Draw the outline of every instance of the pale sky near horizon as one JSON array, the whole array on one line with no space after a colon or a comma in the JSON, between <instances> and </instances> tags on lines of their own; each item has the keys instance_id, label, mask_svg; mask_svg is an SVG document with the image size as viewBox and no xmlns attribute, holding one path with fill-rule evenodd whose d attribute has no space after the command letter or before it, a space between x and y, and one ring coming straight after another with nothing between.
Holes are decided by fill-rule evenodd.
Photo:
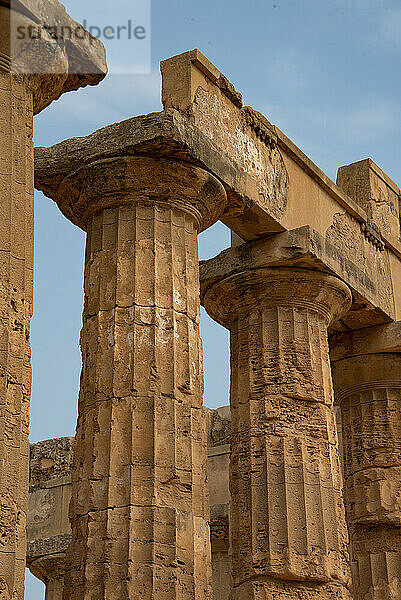
<instances>
[{"instance_id":1,"label":"pale sky near horizon","mask_svg":"<svg viewBox=\"0 0 401 600\"><path fill-rule=\"evenodd\" d=\"M401 184L400 148L401 106L400 102L401 32L401 4L399 0L250 0L246 2L234 0L152 0L151 39L151 70L149 74L110 74L98 87L67 94L35 118L35 144L48 146L69 137L86 135L103 126L135 115L161 110L159 62L166 57L197 47L228 77L243 94L245 103L259 110L282 130L334 181L338 167L370 156L396 183ZM83 299L82 286L85 235L62 216L52 201L37 192L35 212L35 296L31 333L33 374L31 412L31 442L74 434L81 359L78 344ZM228 403L229 354L227 333L202 314L206 406L215 407ZM200 237L200 256L207 259L229 245L229 232L222 224L218 224ZM29 575L25 594L28 600L44 599L43 585ZM82 15L82 0L65 0L67 11L75 18L85 18L94 24L95 14ZM127 0L114 0L115 21L127 11ZM100 9L109 5L105 0L96 0Z\"/></svg>"}]
</instances>

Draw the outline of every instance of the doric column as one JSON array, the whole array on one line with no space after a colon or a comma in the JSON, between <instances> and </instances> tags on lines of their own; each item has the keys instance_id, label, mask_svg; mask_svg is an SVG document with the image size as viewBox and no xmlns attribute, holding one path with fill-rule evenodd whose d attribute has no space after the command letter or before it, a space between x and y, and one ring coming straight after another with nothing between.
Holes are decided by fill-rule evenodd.
<instances>
[{"instance_id":1,"label":"doric column","mask_svg":"<svg viewBox=\"0 0 401 600\"><path fill-rule=\"evenodd\" d=\"M32 128L33 110L32 95L27 92L23 83L14 79L11 75L0 70L0 101L2 108L0 112L0 202L1 220L0 277L0 326L1 330L0 365L0 548L0 598L12 598L15 591L22 599L24 586L26 541L25 534L28 487L29 449L28 437L30 387L31 381L29 333L30 318L32 314L33 276L33 169Z\"/></svg>"},{"instance_id":2,"label":"doric column","mask_svg":"<svg viewBox=\"0 0 401 600\"><path fill-rule=\"evenodd\" d=\"M100 42L96 41L93 48L77 49L73 40L69 47L82 67L95 68L90 56L97 54L97 75L71 73L77 67L57 42L44 32L42 40L21 42L23 50L17 56L13 56L11 26L37 27L44 12L49 24L57 14L58 24L73 23L58 2L45 2L38 9L35 22L31 20L23 2L12 2L11 6L22 12L17 13L4 6L0 6L0 251L0 597L7 600L11 598L21 600L24 594L26 539L25 534L28 487L29 448L28 437L31 376L29 335L33 293L33 146L32 142L33 116L65 92L92 83L98 83L105 75L104 51ZM12 69L17 65L18 74Z\"/></svg>"},{"instance_id":3,"label":"doric column","mask_svg":"<svg viewBox=\"0 0 401 600\"><path fill-rule=\"evenodd\" d=\"M348 356L334 362L333 377L337 402L341 408L342 415L345 479L345 498L349 530L350 534L354 600L398 600L401 596L401 353L389 352Z\"/></svg>"},{"instance_id":4,"label":"doric column","mask_svg":"<svg viewBox=\"0 0 401 600\"><path fill-rule=\"evenodd\" d=\"M209 283L203 280L203 304L212 318L231 330L231 399L232 423L230 479L233 583L233 599L321 600L349 599L347 537L341 490L338 451L327 337L327 326L349 308L351 297L347 286L338 279L327 274L295 268L260 268L225 277L210 277ZM204 263L203 273L213 273L212 260ZM221 268L222 259L216 261L217 272ZM230 264L229 251L225 251L225 258Z\"/></svg>"},{"instance_id":5,"label":"doric column","mask_svg":"<svg viewBox=\"0 0 401 600\"><path fill-rule=\"evenodd\" d=\"M209 599L211 595L210 543L208 522L209 510L206 478L207 456L206 424L202 409L203 378L199 324L200 302L197 233L217 220L226 205L226 193L219 181L202 169L173 160L126 156L91 163L63 179L54 195L63 212L87 231L85 270L85 301L81 339L83 362L74 462L71 519L73 537L70 554L70 571L66 577L63 597L75 600L86 598L130 600Z\"/></svg>"}]
</instances>

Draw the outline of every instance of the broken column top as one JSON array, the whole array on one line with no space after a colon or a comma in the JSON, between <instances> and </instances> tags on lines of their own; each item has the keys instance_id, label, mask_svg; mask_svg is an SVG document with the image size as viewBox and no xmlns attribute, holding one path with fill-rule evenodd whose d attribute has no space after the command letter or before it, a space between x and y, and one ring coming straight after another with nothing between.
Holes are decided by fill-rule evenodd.
<instances>
[{"instance_id":1,"label":"broken column top","mask_svg":"<svg viewBox=\"0 0 401 600\"><path fill-rule=\"evenodd\" d=\"M25 77L33 92L35 113L39 112L65 92L72 91L88 85L96 85L105 77L107 70L105 49L101 41L95 38L78 23L69 16L64 6L57 0L0 0L0 34L0 68Z\"/></svg>"}]
</instances>

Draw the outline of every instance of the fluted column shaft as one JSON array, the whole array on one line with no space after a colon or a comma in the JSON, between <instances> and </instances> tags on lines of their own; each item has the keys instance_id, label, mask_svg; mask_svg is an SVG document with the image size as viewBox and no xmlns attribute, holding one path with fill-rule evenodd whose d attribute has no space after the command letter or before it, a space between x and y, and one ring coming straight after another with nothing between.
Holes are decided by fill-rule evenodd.
<instances>
[{"instance_id":1,"label":"fluted column shaft","mask_svg":"<svg viewBox=\"0 0 401 600\"><path fill-rule=\"evenodd\" d=\"M350 293L342 282L331 276L301 269L286 268L249 271L222 280L209 289L202 302L210 315L231 330L231 394L232 428L230 477L231 505L232 554L234 587L233 598L250 600L329 599L350 598L348 590L347 539L340 480L339 462L327 337L328 324L350 306Z\"/></svg>"},{"instance_id":2,"label":"fluted column shaft","mask_svg":"<svg viewBox=\"0 0 401 600\"><path fill-rule=\"evenodd\" d=\"M332 369L336 393L336 401L341 408L343 428L345 486L345 499L350 535L354 600L395 600L401 598L401 353L378 353L369 355L353 356L337 361Z\"/></svg>"},{"instance_id":3,"label":"fluted column shaft","mask_svg":"<svg viewBox=\"0 0 401 600\"><path fill-rule=\"evenodd\" d=\"M33 292L33 151L32 138L33 106L32 93L27 92L22 82L0 68L0 227L1 235L0 258L0 492L0 597L5 599L12 598L23 598L24 588L26 537L25 533L28 490L29 453L28 435L31 376L29 334Z\"/></svg>"},{"instance_id":4,"label":"fluted column shaft","mask_svg":"<svg viewBox=\"0 0 401 600\"><path fill-rule=\"evenodd\" d=\"M100 205L108 199L108 186L126 187L125 195L111 194L108 207L95 211L87 220L87 242L85 266L85 301L81 339L83 362L72 484L70 570L64 585L64 598L79 599L135 600L204 599L211 597L211 572L206 473L206 427L202 409L203 378L199 320L200 305L197 233L203 225L202 205L194 206L200 200L224 206L226 193L219 183L202 170L183 165L146 159L122 159L94 168L104 179L99 183ZM89 182L86 176L81 199Z\"/></svg>"},{"instance_id":5,"label":"fluted column shaft","mask_svg":"<svg viewBox=\"0 0 401 600\"><path fill-rule=\"evenodd\" d=\"M34 165L32 135L33 117L66 91L75 90L84 85L97 83L104 77L106 69L101 43L94 40L95 47L71 40L65 45L61 45L41 26L41 36L20 36L18 32L37 30L38 23L51 23L53 19L59 26L76 23L68 16L61 4L47 0L35 4L34 14L21 2L0 2L0 596L1 600L22 600L24 596L24 585L26 550L26 519L28 495L29 447L28 438L31 377L29 335L33 298L33 225Z\"/></svg>"}]
</instances>

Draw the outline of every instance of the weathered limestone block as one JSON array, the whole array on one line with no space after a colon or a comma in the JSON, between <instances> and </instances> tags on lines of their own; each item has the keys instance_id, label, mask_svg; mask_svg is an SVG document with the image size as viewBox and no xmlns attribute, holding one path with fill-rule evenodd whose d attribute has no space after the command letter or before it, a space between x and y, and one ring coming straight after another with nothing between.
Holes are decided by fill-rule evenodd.
<instances>
[{"instance_id":1,"label":"weathered limestone block","mask_svg":"<svg viewBox=\"0 0 401 600\"><path fill-rule=\"evenodd\" d=\"M368 219L367 228L364 232L378 243L380 239L380 232L385 233L389 239L400 241L400 227L399 208L400 188L369 158L342 167L338 170L337 185L355 201L366 212Z\"/></svg>"},{"instance_id":2,"label":"weathered limestone block","mask_svg":"<svg viewBox=\"0 0 401 600\"><path fill-rule=\"evenodd\" d=\"M225 207L226 193L218 180L204 170L183 162L145 157L120 156L113 159L96 161L64 176L53 197L66 214L87 231L85 271L85 301L81 339L83 362L74 462L71 515L72 543L69 555L70 565L64 588L64 598L151 599L201 599L210 597L211 579L206 472L206 427L202 409L203 384L199 324L200 303L197 233L217 221ZM51 158L52 149L42 149L42 155Z\"/></svg>"},{"instance_id":3,"label":"weathered limestone block","mask_svg":"<svg viewBox=\"0 0 401 600\"><path fill-rule=\"evenodd\" d=\"M30 452L30 478L27 523L27 565L33 574L44 582L46 586L46 600L61 600L66 563L66 551L71 540L71 533L68 515L71 493L71 479L73 444L74 438L60 438L41 442L31 445Z\"/></svg>"},{"instance_id":4,"label":"weathered limestone block","mask_svg":"<svg viewBox=\"0 0 401 600\"><path fill-rule=\"evenodd\" d=\"M19 55L11 54L10 18L19 19L26 26L33 22L28 13L39 23L45 18L48 22L55 19L64 24L74 23L61 4L53 0L37 2L29 0L29 8L26 2L11 3L22 12L16 13L3 4L0 8L0 233L1 240L0 265L0 598L23 599L24 590L26 539L25 534L28 491L29 446L28 442L29 406L31 379L29 333L32 310L33 284L33 116L65 92L98 83L106 73L104 47L96 40L92 46L87 37L85 42L72 41L63 50L57 42L45 36L41 43L25 44ZM17 63L19 73L13 70Z\"/></svg>"},{"instance_id":5,"label":"weathered limestone block","mask_svg":"<svg viewBox=\"0 0 401 600\"><path fill-rule=\"evenodd\" d=\"M401 375L401 353L392 352L367 354L349 356L336 361L333 366L333 378L337 401L342 413L345 478L345 498L348 524L350 534L354 600L395 600L401 597Z\"/></svg>"},{"instance_id":6,"label":"weathered limestone block","mask_svg":"<svg viewBox=\"0 0 401 600\"><path fill-rule=\"evenodd\" d=\"M279 599L349 599L349 577L346 528L343 503L327 337L327 326L349 308L351 300L349 289L338 279L327 274L294 268L248 269L228 277L213 277L213 262L218 273L224 270L217 258L201 263L202 302L211 317L231 330L231 395L232 427L230 471L233 598L262 599L273 597Z\"/></svg>"},{"instance_id":7,"label":"weathered limestone block","mask_svg":"<svg viewBox=\"0 0 401 600\"><path fill-rule=\"evenodd\" d=\"M274 128L262 114L250 107L243 107L241 95L220 71L196 49L167 59L161 62L162 82L162 101L165 109L173 109L190 116L191 121L204 138L202 145L205 149L209 141L219 150L220 162L224 156L228 163L225 173L219 173L230 189L230 208L226 223L230 226L232 217L237 227L257 230L261 225L260 220L270 220L270 231L282 231L278 224L286 209L287 199L288 176L282 156L277 144L277 135ZM242 194L237 194L240 187Z\"/></svg>"}]
</instances>

